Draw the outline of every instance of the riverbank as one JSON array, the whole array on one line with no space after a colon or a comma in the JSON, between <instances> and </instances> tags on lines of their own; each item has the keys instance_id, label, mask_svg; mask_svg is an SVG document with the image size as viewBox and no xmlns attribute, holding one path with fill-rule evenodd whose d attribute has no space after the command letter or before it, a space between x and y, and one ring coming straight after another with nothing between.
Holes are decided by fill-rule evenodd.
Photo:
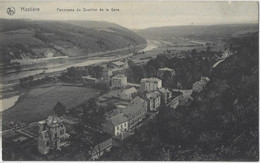
<instances>
[{"instance_id":1,"label":"riverbank","mask_svg":"<svg viewBox=\"0 0 260 163\"><path fill-rule=\"evenodd\" d=\"M111 57L104 57L106 56L101 57L102 53L99 54L99 58L98 56L93 57L90 59L86 60L86 57L81 58L77 57L78 61L75 63L70 63L72 64L65 63L65 65L59 62L59 66L55 66L50 64L46 67L43 69L39 68L33 69L31 71L26 68L26 71L17 72L14 77L17 78L16 80L14 79L12 83L8 82L7 84L3 84L1 88L2 88L1 91L4 96L2 96L2 100L4 101L5 105L2 109L2 110L6 110L11 107L14 106L15 102L18 100L16 96L19 96L20 92L13 93L16 91L10 92L15 94L12 95L14 96L6 96L6 91L4 90L8 90L10 88L14 88L14 87L19 85L19 81L18 79L21 78L29 76L35 76L39 77L49 75L58 75L60 74L68 68L73 66L76 67L80 67L104 63L109 62L114 60L123 59L128 57L133 56L133 53L128 53L121 56L117 56L121 54L119 49L116 54L115 54ZM145 47L139 46L139 47L143 48L139 51L150 51L158 47L158 42L154 41L148 41L148 42ZM108 52L107 54L111 53L112 52ZM7 76L3 77L6 78L6 77Z\"/></svg>"}]
</instances>

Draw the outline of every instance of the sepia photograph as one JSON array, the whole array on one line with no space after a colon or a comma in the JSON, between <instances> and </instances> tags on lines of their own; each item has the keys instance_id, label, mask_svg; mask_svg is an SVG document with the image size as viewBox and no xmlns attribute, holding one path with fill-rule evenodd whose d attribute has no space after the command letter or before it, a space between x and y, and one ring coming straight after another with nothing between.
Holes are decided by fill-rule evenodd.
<instances>
[{"instance_id":1,"label":"sepia photograph","mask_svg":"<svg viewBox=\"0 0 260 163\"><path fill-rule=\"evenodd\" d=\"M8 161L255 161L259 161L259 1L105 1L8 1L0 0L0 103L1 161Z\"/></svg>"}]
</instances>

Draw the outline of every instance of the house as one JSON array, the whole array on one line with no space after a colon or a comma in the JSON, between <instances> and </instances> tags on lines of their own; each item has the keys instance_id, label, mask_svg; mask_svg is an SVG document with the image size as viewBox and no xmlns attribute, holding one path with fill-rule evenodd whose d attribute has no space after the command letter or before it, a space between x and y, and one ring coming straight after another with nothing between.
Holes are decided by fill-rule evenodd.
<instances>
[{"instance_id":1,"label":"house","mask_svg":"<svg viewBox=\"0 0 260 163\"><path fill-rule=\"evenodd\" d=\"M112 78L112 82L111 83L113 88L124 88L127 84L127 77L126 76L122 74L119 74L117 75Z\"/></svg>"},{"instance_id":2,"label":"house","mask_svg":"<svg viewBox=\"0 0 260 163\"><path fill-rule=\"evenodd\" d=\"M143 78L141 81L141 90L144 91L150 92L151 91L156 91L157 89L162 87L162 80L157 78Z\"/></svg>"},{"instance_id":3,"label":"house","mask_svg":"<svg viewBox=\"0 0 260 163\"><path fill-rule=\"evenodd\" d=\"M103 130L108 133L114 136L118 136L122 134L122 132L124 132L128 131L128 120L121 112L120 114L114 115L108 118L105 124L103 124Z\"/></svg>"},{"instance_id":4,"label":"house","mask_svg":"<svg viewBox=\"0 0 260 163\"><path fill-rule=\"evenodd\" d=\"M169 102L172 97L172 92L171 91L167 89L162 87L163 88L159 88L158 90L161 94L161 101L165 103L166 104Z\"/></svg>"},{"instance_id":5,"label":"house","mask_svg":"<svg viewBox=\"0 0 260 163\"><path fill-rule=\"evenodd\" d=\"M201 80L200 80L203 85L205 86L210 80L208 77L201 77Z\"/></svg>"},{"instance_id":6,"label":"house","mask_svg":"<svg viewBox=\"0 0 260 163\"><path fill-rule=\"evenodd\" d=\"M171 73L171 76L176 76L176 74L175 70L170 68L165 67L163 68L159 68L157 72L157 77L162 79L164 74L167 72L169 72L170 75Z\"/></svg>"},{"instance_id":7,"label":"house","mask_svg":"<svg viewBox=\"0 0 260 163\"><path fill-rule=\"evenodd\" d=\"M161 94L157 91L153 91L155 92L150 92L146 93L146 100L148 104L147 105L147 110L152 111L156 111L157 109L161 104Z\"/></svg>"},{"instance_id":8,"label":"house","mask_svg":"<svg viewBox=\"0 0 260 163\"><path fill-rule=\"evenodd\" d=\"M109 152L112 146L112 138L109 134L103 133L102 134L98 133L98 139L96 143L95 143L96 145L91 148L89 152L89 153L91 157L90 159L93 160L99 159L105 152Z\"/></svg>"},{"instance_id":9,"label":"house","mask_svg":"<svg viewBox=\"0 0 260 163\"><path fill-rule=\"evenodd\" d=\"M137 89L133 87L132 87L128 89L126 89L124 90L119 93L119 95L120 99L125 100L132 100L132 95L137 93Z\"/></svg>"},{"instance_id":10,"label":"house","mask_svg":"<svg viewBox=\"0 0 260 163\"><path fill-rule=\"evenodd\" d=\"M124 105L120 104L115 107L118 109L123 109L127 108L127 105Z\"/></svg>"},{"instance_id":11,"label":"house","mask_svg":"<svg viewBox=\"0 0 260 163\"><path fill-rule=\"evenodd\" d=\"M106 79L110 78L113 74L112 70L108 67L106 67L103 69L103 73L102 76L105 80Z\"/></svg>"},{"instance_id":12,"label":"house","mask_svg":"<svg viewBox=\"0 0 260 163\"><path fill-rule=\"evenodd\" d=\"M201 77L201 80L199 81L195 81L197 82L193 83L193 87L192 88L194 92L201 92L209 81L210 79L207 77Z\"/></svg>"},{"instance_id":13,"label":"house","mask_svg":"<svg viewBox=\"0 0 260 163\"><path fill-rule=\"evenodd\" d=\"M66 133L66 129L63 123L63 122L62 118L58 117L55 114L50 116L46 120L38 122L39 124L38 143L38 151L42 154L48 154L51 148L52 149L60 149L60 147L66 145L66 141L65 140L70 136Z\"/></svg>"},{"instance_id":14,"label":"house","mask_svg":"<svg viewBox=\"0 0 260 163\"><path fill-rule=\"evenodd\" d=\"M116 62L112 62L108 65L109 67L114 69L115 68L123 68L125 65L125 63L120 61L114 61Z\"/></svg>"},{"instance_id":15,"label":"house","mask_svg":"<svg viewBox=\"0 0 260 163\"><path fill-rule=\"evenodd\" d=\"M82 76L83 82L85 85L90 85L91 86L95 85L98 81L98 79L90 77L91 76Z\"/></svg>"},{"instance_id":16,"label":"house","mask_svg":"<svg viewBox=\"0 0 260 163\"><path fill-rule=\"evenodd\" d=\"M128 127L129 129L133 129L145 116L147 112L147 102L143 99L138 96L134 98L126 108L119 110L118 110L121 114L122 112L124 116L127 117L128 121Z\"/></svg>"},{"instance_id":17,"label":"house","mask_svg":"<svg viewBox=\"0 0 260 163\"><path fill-rule=\"evenodd\" d=\"M45 58L52 58L54 56L53 52L49 51L45 51L43 54Z\"/></svg>"},{"instance_id":18,"label":"house","mask_svg":"<svg viewBox=\"0 0 260 163\"><path fill-rule=\"evenodd\" d=\"M178 106L185 106L189 105L191 100L193 100L193 99L190 95L186 94L181 94L183 95L180 95L173 99L169 104L170 108L176 109Z\"/></svg>"}]
</instances>

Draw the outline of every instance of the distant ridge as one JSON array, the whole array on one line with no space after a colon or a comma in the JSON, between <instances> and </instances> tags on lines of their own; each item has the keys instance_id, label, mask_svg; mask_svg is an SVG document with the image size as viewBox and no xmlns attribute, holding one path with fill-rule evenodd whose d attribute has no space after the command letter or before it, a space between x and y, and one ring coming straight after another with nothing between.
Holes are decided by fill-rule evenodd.
<instances>
[{"instance_id":1,"label":"distant ridge","mask_svg":"<svg viewBox=\"0 0 260 163\"><path fill-rule=\"evenodd\" d=\"M169 41L173 37L177 38L184 37L190 38L193 39L202 39L206 38L207 40L209 39L213 39L219 37L230 37L234 34L241 32L254 32L258 31L258 24L221 24L219 25L197 25L177 26L153 27L137 31L138 34L143 37L143 38L156 40L160 39Z\"/></svg>"}]
</instances>

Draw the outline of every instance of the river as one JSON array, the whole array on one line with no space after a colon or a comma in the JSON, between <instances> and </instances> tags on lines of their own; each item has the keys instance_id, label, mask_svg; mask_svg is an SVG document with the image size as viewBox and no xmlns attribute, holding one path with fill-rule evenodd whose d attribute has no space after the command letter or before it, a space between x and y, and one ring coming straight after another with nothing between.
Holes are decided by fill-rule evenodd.
<instances>
[{"instance_id":1,"label":"river","mask_svg":"<svg viewBox=\"0 0 260 163\"><path fill-rule=\"evenodd\" d=\"M79 67L106 62L120 59L128 57L133 55L133 53L128 54L124 55L120 56L104 57L94 57L91 59L87 57L68 58L64 58L52 60L44 61L40 63L29 65L25 65L21 67L23 68L13 68L7 69L5 70L3 79L4 83L3 82L1 90L3 93L3 88L7 89L5 88L11 87L16 84L18 84L18 80L21 78L27 77L33 75L39 74L44 72L46 74L50 73L55 72L63 71L70 67L74 66L75 67ZM0 100L0 105L2 102L2 107L0 110L1 111L5 110L13 106L19 98L19 94L15 96L6 98ZM148 40L145 48L139 51L144 51L144 52L152 50L158 47L159 43L156 41L152 41Z\"/></svg>"},{"instance_id":2,"label":"river","mask_svg":"<svg viewBox=\"0 0 260 163\"><path fill-rule=\"evenodd\" d=\"M2 107L0 110L0 112L1 112L13 106L13 104L14 106L17 100L18 100L20 96L18 95L8 98L4 98L4 99L0 101L0 103Z\"/></svg>"}]
</instances>

